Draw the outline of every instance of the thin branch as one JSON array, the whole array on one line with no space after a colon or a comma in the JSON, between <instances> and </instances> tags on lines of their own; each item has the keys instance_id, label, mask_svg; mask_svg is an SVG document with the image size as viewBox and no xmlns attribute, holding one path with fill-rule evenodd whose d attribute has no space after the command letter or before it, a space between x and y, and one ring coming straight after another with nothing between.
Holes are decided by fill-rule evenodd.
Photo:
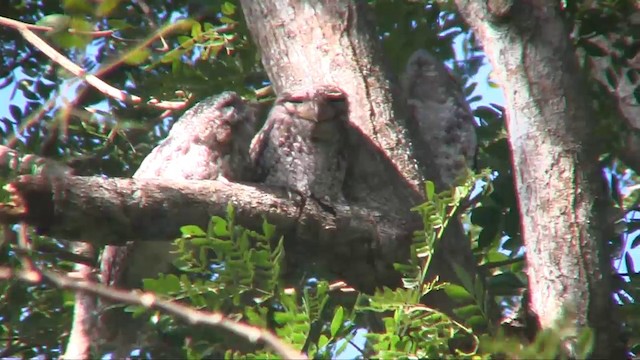
<instances>
[{"instance_id":1,"label":"thin branch","mask_svg":"<svg viewBox=\"0 0 640 360\"><path fill-rule=\"evenodd\" d=\"M135 1L145 15L152 29L157 30L157 25L153 19L152 12L149 6L142 0ZM160 52L165 52L169 50L169 47L162 34L160 34L159 37L163 45L163 48L153 49Z\"/></svg>"},{"instance_id":2,"label":"thin branch","mask_svg":"<svg viewBox=\"0 0 640 360\"><path fill-rule=\"evenodd\" d=\"M0 16L0 25L8 26L17 29L21 27L25 27L31 30L38 31L44 31L48 32L54 30L54 27L30 24ZM85 31L73 29L68 29L69 33L83 35L89 35L93 37L109 37L114 34L114 30Z\"/></svg>"},{"instance_id":3,"label":"thin branch","mask_svg":"<svg viewBox=\"0 0 640 360\"><path fill-rule=\"evenodd\" d=\"M130 95L106 83L94 75L85 73L86 71L52 47L33 32L28 24L12 20L13 21L7 22L9 19L0 17L0 24L10 25L19 31L26 40L41 51L52 60L76 76L81 78L102 93L115 99L132 104L139 104L143 102L143 99L135 95ZM177 110L184 108L187 103L183 101L179 102L167 101L160 101L156 99L152 99L147 102L147 105L160 109Z\"/></svg>"},{"instance_id":4,"label":"thin branch","mask_svg":"<svg viewBox=\"0 0 640 360\"><path fill-rule=\"evenodd\" d=\"M86 74L85 70L71 61L52 47L25 26L18 29L25 39L35 46L51 59L76 76L84 79L85 81L104 94L118 100L133 104L137 104L142 103L142 98L135 95L130 95L106 83L94 75ZM182 102L160 101L151 99L147 104L160 109L170 109L175 110L183 108L187 102Z\"/></svg>"},{"instance_id":5,"label":"thin branch","mask_svg":"<svg viewBox=\"0 0 640 360\"><path fill-rule=\"evenodd\" d=\"M213 312L199 311L184 305L160 299L151 293L138 293L119 290L97 283L81 280L77 280L48 270L32 271L16 271L7 267L0 267L0 279L17 279L28 282L37 283L43 280L62 289L87 292L105 299L132 305L139 305L151 309L159 310L167 314L175 316L193 325L205 325L222 329L242 337L253 344L263 344L269 347L277 354L285 359L307 359L304 355L282 341L269 331L231 320L221 313Z\"/></svg>"}]
</instances>

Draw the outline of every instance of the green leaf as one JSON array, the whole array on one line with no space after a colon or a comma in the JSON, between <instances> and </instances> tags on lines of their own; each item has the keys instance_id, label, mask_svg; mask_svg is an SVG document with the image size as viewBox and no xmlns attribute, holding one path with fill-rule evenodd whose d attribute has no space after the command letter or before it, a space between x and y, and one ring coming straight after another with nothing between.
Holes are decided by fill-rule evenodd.
<instances>
[{"instance_id":1,"label":"green leaf","mask_svg":"<svg viewBox=\"0 0 640 360\"><path fill-rule=\"evenodd\" d=\"M273 225L269 224L265 218L263 221L262 225L262 229L265 239L270 239L274 236L276 229L277 228Z\"/></svg>"},{"instance_id":2,"label":"green leaf","mask_svg":"<svg viewBox=\"0 0 640 360\"><path fill-rule=\"evenodd\" d=\"M486 327L487 323L485 318L483 316L479 315L475 315L467 319L466 322L468 324L474 329L480 329Z\"/></svg>"},{"instance_id":3,"label":"green leaf","mask_svg":"<svg viewBox=\"0 0 640 360\"><path fill-rule=\"evenodd\" d=\"M453 284L448 284L444 289L446 294L453 300L459 303L467 302L473 299L472 295L463 287L459 285Z\"/></svg>"},{"instance_id":4,"label":"green leaf","mask_svg":"<svg viewBox=\"0 0 640 360\"><path fill-rule=\"evenodd\" d=\"M23 115L21 107L17 106L17 105L12 104L10 105L9 106L9 111L12 117L16 122L22 120Z\"/></svg>"},{"instance_id":5,"label":"green leaf","mask_svg":"<svg viewBox=\"0 0 640 360\"><path fill-rule=\"evenodd\" d=\"M318 348L323 348L329 342L329 338L325 335L323 334L319 336L318 343Z\"/></svg>"},{"instance_id":6,"label":"green leaf","mask_svg":"<svg viewBox=\"0 0 640 360\"><path fill-rule=\"evenodd\" d=\"M70 25L71 21L71 17L67 15L61 14L51 14L42 18L36 22L36 25L45 26L51 27L53 32L60 32L68 29Z\"/></svg>"},{"instance_id":7,"label":"green leaf","mask_svg":"<svg viewBox=\"0 0 640 360\"><path fill-rule=\"evenodd\" d=\"M180 230L183 235L197 237L202 237L206 236L206 234L199 226L193 225L187 225L181 227Z\"/></svg>"},{"instance_id":8,"label":"green leaf","mask_svg":"<svg viewBox=\"0 0 640 360\"><path fill-rule=\"evenodd\" d=\"M235 224L235 211L233 205L230 203L228 203L226 209L226 214L228 222L233 224L234 222Z\"/></svg>"},{"instance_id":9,"label":"green leaf","mask_svg":"<svg viewBox=\"0 0 640 360\"><path fill-rule=\"evenodd\" d=\"M236 9L236 5L235 5L232 3L228 2L224 2L221 7L221 11L224 15L229 16L231 16L235 14Z\"/></svg>"},{"instance_id":10,"label":"green leaf","mask_svg":"<svg viewBox=\"0 0 640 360\"><path fill-rule=\"evenodd\" d=\"M462 307L453 309L454 314L458 316L463 319L465 319L470 318L470 317L475 315L482 314L482 311L478 305L472 304L471 305L467 305Z\"/></svg>"},{"instance_id":11,"label":"green leaf","mask_svg":"<svg viewBox=\"0 0 640 360\"><path fill-rule=\"evenodd\" d=\"M174 293L180 291L181 287L179 278L176 275L172 274L168 274L161 279L163 288L165 289L165 293Z\"/></svg>"},{"instance_id":12,"label":"green leaf","mask_svg":"<svg viewBox=\"0 0 640 360\"><path fill-rule=\"evenodd\" d=\"M479 249L485 249L491 246L496 239L499 233L499 229L496 223L487 225L483 228L478 236L477 240Z\"/></svg>"},{"instance_id":13,"label":"green leaf","mask_svg":"<svg viewBox=\"0 0 640 360\"><path fill-rule=\"evenodd\" d=\"M213 216L211 219L211 229L213 232L214 236L219 237L227 237L229 234L228 228L228 224L226 220L222 218L217 216Z\"/></svg>"},{"instance_id":14,"label":"green leaf","mask_svg":"<svg viewBox=\"0 0 640 360\"><path fill-rule=\"evenodd\" d=\"M435 186L433 182L431 181L426 181L425 186L425 190L426 196L428 201L432 201L435 193Z\"/></svg>"},{"instance_id":15,"label":"green leaf","mask_svg":"<svg viewBox=\"0 0 640 360\"><path fill-rule=\"evenodd\" d=\"M334 314L334 316L331 322L330 329L330 333L333 339L336 335L342 326L344 318L344 310L342 306L338 306Z\"/></svg>"},{"instance_id":16,"label":"green leaf","mask_svg":"<svg viewBox=\"0 0 640 360\"><path fill-rule=\"evenodd\" d=\"M196 237L189 239L192 246L206 246L211 244L212 242L211 240L206 237Z\"/></svg>"},{"instance_id":17,"label":"green leaf","mask_svg":"<svg viewBox=\"0 0 640 360\"><path fill-rule=\"evenodd\" d=\"M455 263L452 263L453 268L457 276L460 280L465 289L473 289L474 287L474 283L473 281L467 272L459 265Z\"/></svg>"},{"instance_id":18,"label":"green leaf","mask_svg":"<svg viewBox=\"0 0 640 360\"><path fill-rule=\"evenodd\" d=\"M194 39L198 39L202 34L202 27L200 23L198 22L194 22L191 29L191 37Z\"/></svg>"},{"instance_id":19,"label":"green leaf","mask_svg":"<svg viewBox=\"0 0 640 360\"><path fill-rule=\"evenodd\" d=\"M235 20L225 16L223 16L219 18L220 22L221 22L225 24L233 24L237 22Z\"/></svg>"},{"instance_id":20,"label":"green leaf","mask_svg":"<svg viewBox=\"0 0 640 360\"><path fill-rule=\"evenodd\" d=\"M181 56L186 52L184 48L177 48L168 52L164 55L162 57L160 61L163 63L171 63L180 59Z\"/></svg>"}]
</instances>

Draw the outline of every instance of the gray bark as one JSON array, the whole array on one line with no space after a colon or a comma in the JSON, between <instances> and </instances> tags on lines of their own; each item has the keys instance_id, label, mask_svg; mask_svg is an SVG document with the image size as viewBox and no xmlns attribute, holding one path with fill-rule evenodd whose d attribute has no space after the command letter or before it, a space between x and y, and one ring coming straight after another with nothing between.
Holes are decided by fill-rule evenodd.
<instances>
[{"instance_id":1,"label":"gray bark","mask_svg":"<svg viewBox=\"0 0 640 360\"><path fill-rule=\"evenodd\" d=\"M609 258L603 247L609 234L606 213L606 189L598 164L600 146L594 130L596 121L576 57L557 2L544 0L504 2L498 1L456 0L458 7L481 41L503 89L506 101L508 137L512 149L517 192L522 221L522 232L526 248L531 306L543 328L552 328L565 310L574 315L577 327L591 326L596 335L594 358L624 358L617 329L612 319L613 306L611 295Z\"/></svg>"},{"instance_id":2,"label":"gray bark","mask_svg":"<svg viewBox=\"0 0 640 360\"><path fill-rule=\"evenodd\" d=\"M95 245L123 245L128 241L170 241L180 236L179 228L184 225L194 224L206 229L211 215L225 216L229 202L235 207L238 223L250 229L260 229L264 220L276 226L279 233L288 235L288 245L293 249L288 260L299 264L313 262L326 264L326 269L335 274L342 274L356 287L371 290L375 285L396 286L398 279L388 260L399 260L410 242L412 232L419 228L419 224L402 217L350 205L338 211L339 216L325 210L322 205L310 200L302 201L299 196L280 189L216 181L177 181L137 179L106 179L98 177L56 176L24 176L17 177L8 187L15 204L0 206L0 223L26 222L45 235L76 241L86 240ZM386 260L378 262L373 270L370 263L372 256ZM381 244L396 244L386 252L382 252Z\"/></svg>"}]
</instances>

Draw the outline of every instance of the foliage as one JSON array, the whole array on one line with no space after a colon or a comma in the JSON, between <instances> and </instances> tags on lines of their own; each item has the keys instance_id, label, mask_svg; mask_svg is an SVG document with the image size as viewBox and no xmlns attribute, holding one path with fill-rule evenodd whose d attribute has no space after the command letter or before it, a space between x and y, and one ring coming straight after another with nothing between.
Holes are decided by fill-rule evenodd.
<instances>
[{"instance_id":1,"label":"foliage","mask_svg":"<svg viewBox=\"0 0 640 360\"><path fill-rule=\"evenodd\" d=\"M499 104L480 103L478 72L484 60L479 46L450 1L370 1L377 16L378 31L392 68L398 75L412 51L421 47L431 50L465 82L465 92L477 118L479 142L478 169L492 169L489 175L478 178L482 191L471 190L469 183L438 195L428 189L429 201L415 209L423 216L425 228L415 236L410 263L396 266L404 275L404 288L344 298L322 279L308 278L298 287L285 289L280 281L284 269L282 246L267 223L260 232L237 227L231 210L226 218L213 218L207 231L186 226L178 243L180 275L168 274L145 282L146 288L204 309L218 310L254 325L274 330L278 336L314 357L328 358L340 355L367 330L363 356L433 357L450 356L452 339L472 340L472 349L458 349L457 356L474 356L478 339L481 353L505 353L518 358L557 354L558 332L543 332L527 347L521 339L488 336L487 313L494 307L508 315L522 303L522 291L526 288L520 220L512 178L511 155L504 126L504 110ZM268 84L256 47L251 42L237 1L148 0L140 2L106 0L98 3L76 0L55 1L9 0L0 10L0 15L27 23L53 26L54 30L42 36L73 61L115 87L146 99L171 100L198 99L230 89L252 98L253 90ZM67 73L22 38L17 31L0 31L0 94L9 101L0 105L0 143L14 147L21 153L37 153L66 162L85 175L130 176L143 158L164 136L180 110L167 115L158 110L109 99ZM581 66L590 77L589 85L600 121L598 128L608 155L601 160L611 189L611 199L620 209L623 229L609 241L618 269L616 297L633 355L640 354L639 269L629 251L640 245L637 214L640 192L625 189L638 183L637 174L619 160L626 133L637 131L623 121L610 91L625 80L634 83L630 96L640 103L637 66L632 65L638 54L638 22L633 0L592 2L562 1L568 26L572 26ZM0 286L0 338L5 340L0 356L59 357L69 329L73 294L40 285L34 286L14 281L1 281ZM463 202L458 214L463 217L481 274L473 280L460 271L463 286L424 281L432 251L450 214ZM241 341L202 329L193 329L165 315L152 314L149 318L166 343L175 345L190 358L214 357L235 350L261 358L272 356L259 349L243 348ZM60 260L59 253L69 250L67 243L33 235L37 247L32 255L39 266L71 271L72 262ZM426 308L418 302L426 292L442 289L461 306L455 313L464 321L457 323L435 309ZM0 248L0 263L19 268L14 248L5 243ZM69 33L67 29L82 30L114 30L114 36L98 37ZM600 71L604 80L594 80L594 64L602 59L606 65ZM157 358L171 353L154 348L148 355ZM580 344L588 344L589 333L577 335ZM144 309L129 307L140 316L149 316ZM152 11L145 12L138 4L145 3ZM6 192L0 191L0 201L7 200ZM612 48L601 47L603 37ZM190 343L182 342L189 333Z\"/></svg>"},{"instance_id":2,"label":"foliage","mask_svg":"<svg viewBox=\"0 0 640 360\"><path fill-rule=\"evenodd\" d=\"M470 177L465 184L435 195L433 183L427 182L428 202L413 209L422 216L425 226L423 230L416 233L409 263L395 265L403 275L404 289L380 289L373 295L353 294L350 302L339 301L340 292L332 291L328 282L321 279L304 279L303 285L285 289L282 283L284 250L282 238L275 242L275 229L265 222L261 233L246 229L236 224L234 210L229 206L226 219L213 216L206 231L196 226L186 226L181 229L183 236L176 241L179 258L175 263L184 275L164 275L157 279L145 279L144 284L145 290L179 300L199 309L222 312L231 318L274 331L281 339L304 351L311 357L334 358L344 352L350 340L356 336L358 330L366 330L367 352L361 355L368 357L472 357L478 346L478 341L471 329L451 319L444 313L421 304L422 296L445 287L454 300L465 300L470 296L466 289L427 280L427 272L436 242L441 238L447 223L473 188L477 177ZM184 349L190 358L202 358L216 355L259 357L268 356L263 349L239 350L243 348L238 342L205 330L188 329L166 315L152 314L150 319L162 334L185 335L191 339ZM468 305L461 312L472 326L487 322L480 305ZM471 337L474 346L467 354L459 350L452 355L451 342L464 337ZM378 333L366 326L361 319L380 318L385 328ZM144 307L129 307L129 311L139 315L147 313ZM160 357L166 354L149 351Z\"/></svg>"}]
</instances>

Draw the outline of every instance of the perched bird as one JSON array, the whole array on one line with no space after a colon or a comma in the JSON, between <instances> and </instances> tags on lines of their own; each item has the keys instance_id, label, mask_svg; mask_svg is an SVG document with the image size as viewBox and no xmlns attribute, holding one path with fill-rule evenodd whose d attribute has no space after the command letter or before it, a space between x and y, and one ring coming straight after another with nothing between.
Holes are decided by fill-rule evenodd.
<instances>
[{"instance_id":1,"label":"perched bird","mask_svg":"<svg viewBox=\"0 0 640 360\"><path fill-rule=\"evenodd\" d=\"M232 181L252 180L253 174L249 154L249 145L256 131L255 115L251 107L245 103L239 95L233 92L224 93L204 99L183 114L172 127L166 139L159 144L143 161L133 178L140 179L150 178L200 180L213 180L222 178ZM106 246L102 254L100 274L102 283L120 288L138 288L142 286L142 279L155 277L159 274L170 271L174 257L172 242L132 242L124 246ZM129 324L122 324L126 319L121 309L108 309L101 317L101 328L104 338L116 338L116 357L125 357L129 355L137 334ZM126 327L131 331L123 331Z\"/></svg>"},{"instance_id":2,"label":"perched bird","mask_svg":"<svg viewBox=\"0 0 640 360\"><path fill-rule=\"evenodd\" d=\"M348 103L346 94L338 88L330 86L324 86L310 90L306 89L284 94L279 96L264 125L252 142L250 153L257 175L257 181L268 185L281 186L300 195L318 200L321 204L330 206L334 202L342 199L342 187L346 171L345 150L347 140L348 120Z\"/></svg>"},{"instance_id":3,"label":"perched bird","mask_svg":"<svg viewBox=\"0 0 640 360\"><path fill-rule=\"evenodd\" d=\"M474 118L471 109L466 101L460 84L445 65L427 51L421 49L413 53L408 62L402 81L404 95L408 106L407 126L416 152L416 158L426 178L435 182L438 188L442 190L454 185L458 178L466 175L466 170L473 166L477 149L477 143Z\"/></svg>"}]
</instances>

